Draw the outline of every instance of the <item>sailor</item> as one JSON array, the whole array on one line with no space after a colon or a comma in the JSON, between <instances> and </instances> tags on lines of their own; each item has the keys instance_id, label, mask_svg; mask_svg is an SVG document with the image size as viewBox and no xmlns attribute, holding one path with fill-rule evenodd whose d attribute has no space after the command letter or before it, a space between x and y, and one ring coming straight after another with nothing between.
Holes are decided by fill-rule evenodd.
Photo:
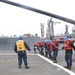
<instances>
[{"instance_id":1,"label":"sailor","mask_svg":"<svg viewBox=\"0 0 75 75\"><path fill-rule=\"evenodd\" d=\"M37 49L38 50L40 54L40 46L39 42L35 42L37 43L34 43L34 52L35 54Z\"/></svg>"},{"instance_id":2,"label":"sailor","mask_svg":"<svg viewBox=\"0 0 75 75\"><path fill-rule=\"evenodd\" d=\"M53 61L54 59L53 63L57 63L57 48L54 42L52 40L52 43L50 45L50 51L53 52Z\"/></svg>"},{"instance_id":3,"label":"sailor","mask_svg":"<svg viewBox=\"0 0 75 75\"><path fill-rule=\"evenodd\" d=\"M48 41L45 41L44 44L45 52L45 56L46 58L48 53L47 52L47 45Z\"/></svg>"},{"instance_id":4,"label":"sailor","mask_svg":"<svg viewBox=\"0 0 75 75\"><path fill-rule=\"evenodd\" d=\"M21 69L22 62L22 58L23 59L25 67L25 69L29 69L31 67L28 67L27 59L26 50L26 49L30 51L30 49L27 43L23 40L22 36L19 36L19 40L17 41L16 42L14 47L14 51L17 53L18 57L18 63L19 67L17 67Z\"/></svg>"},{"instance_id":5,"label":"sailor","mask_svg":"<svg viewBox=\"0 0 75 75\"><path fill-rule=\"evenodd\" d=\"M50 41L48 40L44 43L45 45L44 44L45 50L45 57L48 57L49 54L49 58L52 58L50 50Z\"/></svg>"},{"instance_id":6,"label":"sailor","mask_svg":"<svg viewBox=\"0 0 75 75\"><path fill-rule=\"evenodd\" d=\"M52 46L52 40L50 40L49 43L48 47L49 45L49 59L53 60L52 50L53 52L53 50L51 46Z\"/></svg>"},{"instance_id":7,"label":"sailor","mask_svg":"<svg viewBox=\"0 0 75 75\"><path fill-rule=\"evenodd\" d=\"M39 42L40 48L40 54L43 55L44 55L44 40L43 40Z\"/></svg>"},{"instance_id":8,"label":"sailor","mask_svg":"<svg viewBox=\"0 0 75 75\"><path fill-rule=\"evenodd\" d=\"M65 59L67 66L63 66L66 67L64 68L71 69L72 63L72 47L75 51L75 48L73 44L72 40L71 40L66 37L64 37L64 46L61 48L65 50Z\"/></svg>"},{"instance_id":9,"label":"sailor","mask_svg":"<svg viewBox=\"0 0 75 75\"><path fill-rule=\"evenodd\" d=\"M54 51L53 49L53 57L55 64L57 61L58 49L59 45L57 39L54 38L53 41L53 43L55 46L56 47Z\"/></svg>"}]
</instances>

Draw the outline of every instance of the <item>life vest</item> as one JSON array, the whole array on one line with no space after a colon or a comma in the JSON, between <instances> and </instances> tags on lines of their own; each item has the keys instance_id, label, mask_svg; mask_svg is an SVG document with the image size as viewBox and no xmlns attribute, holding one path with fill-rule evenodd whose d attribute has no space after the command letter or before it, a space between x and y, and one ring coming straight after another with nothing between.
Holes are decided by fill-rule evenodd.
<instances>
[{"instance_id":1,"label":"life vest","mask_svg":"<svg viewBox=\"0 0 75 75\"><path fill-rule=\"evenodd\" d=\"M39 42L40 46L44 46L44 43L43 42Z\"/></svg>"},{"instance_id":2,"label":"life vest","mask_svg":"<svg viewBox=\"0 0 75 75\"><path fill-rule=\"evenodd\" d=\"M39 43L35 43L34 45L35 47L39 47L40 46Z\"/></svg>"},{"instance_id":3,"label":"life vest","mask_svg":"<svg viewBox=\"0 0 75 75\"><path fill-rule=\"evenodd\" d=\"M71 40L66 40L68 41L64 41L64 49L67 50L72 50L72 47L68 44L71 44L69 43L73 41Z\"/></svg>"},{"instance_id":4,"label":"life vest","mask_svg":"<svg viewBox=\"0 0 75 75\"><path fill-rule=\"evenodd\" d=\"M73 40L69 38L68 40L71 42L73 42Z\"/></svg>"},{"instance_id":5,"label":"life vest","mask_svg":"<svg viewBox=\"0 0 75 75\"><path fill-rule=\"evenodd\" d=\"M50 42L47 42L47 49L50 45Z\"/></svg>"},{"instance_id":6,"label":"life vest","mask_svg":"<svg viewBox=\"0 0 75 75\"><path fill-rule=\"evenodd\" d=\"M47 48L47 42L44 42L44 47Z\"/></svg>"},{"instance_id":7,"label":"life vest","mask_svg":"<svg viewBox=\"0 0 75 75\"><path fill-rule=\"evenodd\" d=\"M25 51L26 49L25 44L24 46L24 41L23 40L19 40L16 42L17 50L18 51Z\"/></svg>"},{"instance_id":8,"label":"life vest","mask_svg":"<svg viewBox=\"0 0 75 75\"><path fill-rule=\"evenodd\" d=\"M54 38L53 43L57 46L58 45L58 41L55 39Z\"/></svg>"},{"instance_id":9,"label":"life vest","mask_svg":"<svg viewBox=\"0 0 75 75\"><path fill-rule=\"evenodd\" d=\"M37 43L37 46L40 47L40 45L41 44Z\"/></svg>"},{"instance_id":10,"label":"life vest","mask_svg":"<svg viewBox=\"0 0 75 75\"><path fill-rule=\"evenodd\" d=\"M47 46L47 42L44 42L44 46L48 47Z\"/></svg>"},{"instance_id":11,"label":"life vest","mask_svg":"<svg viewBox=\"0 0 75 75\"><path fill-rule=\"evenodd\" d=\"M51 43L50 46L50 51L52 51L56 49L57 48L55 44L53 43ZM53 47L54 45L54 49Z\"/></svg>"}]
</instances>

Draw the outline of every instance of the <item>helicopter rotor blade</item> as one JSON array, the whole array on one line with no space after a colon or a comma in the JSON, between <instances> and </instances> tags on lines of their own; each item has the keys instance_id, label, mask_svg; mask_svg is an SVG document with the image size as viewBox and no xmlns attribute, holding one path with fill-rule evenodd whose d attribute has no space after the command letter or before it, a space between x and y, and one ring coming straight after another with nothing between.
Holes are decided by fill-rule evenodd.
<instances>
[{"instance_id":1,"label":"helicopter rotor blade","mask_svg":"<svg viewBox=\"0 0 75 75\"><path fill-rule=\"evenodd\" d=\"M67 18L57 15L51 13L41 10L34 8L24 5L14 2L6 0L0 0L0 2L6 3L12 5L25 9L36 12L41 14L55 18L69 23L74 24L75 24L75 20L74 20Z\"/></svg>"}]
</instances>

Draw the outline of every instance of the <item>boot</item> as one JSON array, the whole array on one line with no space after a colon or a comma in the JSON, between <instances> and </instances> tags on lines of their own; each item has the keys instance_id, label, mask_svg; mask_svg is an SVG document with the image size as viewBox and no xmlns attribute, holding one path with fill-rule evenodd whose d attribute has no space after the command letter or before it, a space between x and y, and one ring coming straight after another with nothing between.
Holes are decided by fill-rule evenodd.
<instances>
[{"instance_id":1,"label":"boot","mask_svg":"<svg viewBox=\"0 0 75 75\"><path fill-rule=\"evenodd\" d=\"M36 53L36 51L33 52Z\"/></svg>"},{"instance_id":2,"label":"boot","mask_svg":"<svg viewBox=\"0 0 75 75\"><path fill-rule=\"evenodd\" d=\"M69 66L68 69L71 70L71 66Z\"/></svg>"},{"instance_id":3,"label":"boot","mask_svg":"<svg viewBox=\"0 0 75 75\"><path fill-rule=\"evenodd\" d=\"M57 63L57 61L53 61L53 63Z\"/></svg>"},{"instance_id":4,"label":"boot","mask_svg":"<svg viewBox=\"0 0 75 75\"><path fill-rule=\"evenodd\" d=\"M69 65L63 67L66 68L68 69L69 67Z\"/></svg>"},{"instance_id":5,"label":"boot","mask_svg":"<svg viewBox=\"0 0 75 75\"><path fill-rule=\"evenodd\" d=\"M21 68L21 66L20 64L18 68L22 69Z\"/></svg>"},{"instance_id":6,"label":"boot","mask_svg":"<svg viewBox=\"0 0 75 75\"><path fill-rule=\"evenodd\" d=\"M55 61L54 59L53 63L57 63L56 59Z\"/></svg>"},{"instance_id":7,"label":"boot","mask_svg":"<svg viewBox=\"0 0 75 75\"><path fill-rule=\"evenodd\" d=\"M64 66L64 68L68 68L68 66Z\"/></svg>"},{"instance_id":8,"label":"boot","mask_svg":"<svg viewBox=\"0 0 75 75\"><path fill-rule=\"evenodd\" d=\"M29 69L31 67L25 66L25 69Z\"/></svg>"}]
</instances>

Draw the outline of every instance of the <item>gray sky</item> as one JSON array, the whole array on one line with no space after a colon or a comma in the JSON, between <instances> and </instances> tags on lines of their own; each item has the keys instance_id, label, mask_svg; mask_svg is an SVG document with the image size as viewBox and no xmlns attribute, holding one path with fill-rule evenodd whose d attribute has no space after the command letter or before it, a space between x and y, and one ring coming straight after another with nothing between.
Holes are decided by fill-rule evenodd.
<instances>
[{"instance_id":1,"label":"gray sky","mask_svg":"<svg viewBox=\"0 0 75 75\"><path fill-rule=\"evenodd\" d=\"M46 31L47 24L47 20L51 18L48 16L47 16L37 13L27 10L17 7L10 5L0 2L0 36L3 34L7 36L14 35L14 34L16 35L20 35L28 33L35 34L37 33L40 37L41 34L40 29L40 25L41 21L43 23L45 23L45 29ZM75 3L74 5L75 1L73 0L9 0L12 1L22 4L33 7L39 9L52 13L58 15L68 18L75 20ZM55 36L58 32L58 34L63 33L64 33L65 29L65 24L69 25L69 33L72 33L72 30L71 32L73 25L62 21L60 22L62 23L54 25L54 32ZM59 20L54 19L54 21L58 21L59 23Z\"/></svg>"}]
</instances>

